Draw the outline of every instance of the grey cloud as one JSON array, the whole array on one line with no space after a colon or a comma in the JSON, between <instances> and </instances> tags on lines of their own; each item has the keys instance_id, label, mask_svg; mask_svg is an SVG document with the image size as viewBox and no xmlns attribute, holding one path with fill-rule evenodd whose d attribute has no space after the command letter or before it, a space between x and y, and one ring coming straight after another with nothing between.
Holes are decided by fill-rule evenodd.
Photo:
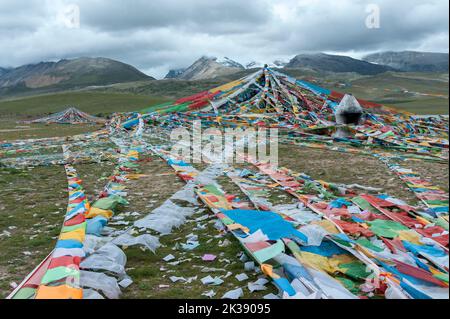
<instances>
[{"instance_id":1,"label":"grey cloud","mask_svg":"<svg viewBox=\"0 0 450 319\"><path fill-rule=\"evenodd\" d=\"M32 0L28 1L24 0L18 0L16 1L0 1L0 39L6 36L10 37L19 35L21 33L35 31L41 24L45 22L45 16L47 12L47 9L45 5L43 6L41 1Z\"/></svg>"},{"instance_id":2,"label":"grey cloud","mask_svg":"<svg viewBox=\"0 0 450 319\"><path fill-rule=\"evenodd\" d=\"M262 6L261 1L253 0L242 1L208 0L185 1L167 0L129 0L105 1L96 0L92 1L78 1L82 13L81 18L82 23L102 31L117 31L143 29L155 27L178 27L192 31L208 33L212 32L225 33L245 32L248 27L255 27L264 22L265 17L269 16L270 12L267 6Z\"/></svg>"},{"instance_id":3,"label":"grey cloud","mask_svg":"<svg viewBox=\"0 0 450 319\"><path fill-rule=\"evenodd\" d=\"M83 56L102 56L117 59L131 64L152 75L163 76L168 69L186 66L202 55L228 56L242 63L251 61L270 62L278 58L287 59L296 54L307 51L322 51L340 53L348 52L357 57L363 52L410 49L448 52L448 2L444 0L408 0L400 1L378 0L319 0L226 0L199 0L195 1L177 0L125 1L89 0L48 0L44 1L0 0L0 66L13 66L45 60ZM81 8L81 29L68 29L57 21L58 10L68 3L77 3ZM378 3L381 11L381 29L367 29L364 23L367 16L365 9L368 3Z\"/></svg>"},{"instance_id":4,"label":"grey cloud","mask_svg":"<svg viewBox=\"0 0 450 319\"><path fill-rule=\"evenodd\" d=\"M298 7L294 15L302 18L285 23L281 29L272 30L270 40L288 48L293 52L301 50L311 51L330 50L334 51L400 49L410 46L415 46L429 36L446 30L448 36L448 2L440 1L411 1L405 2L395 1L377 1L380 8L381 17L379 29L370 29L366 27L365 22L367 15L365 10L366 6L365 2L347 1L329 1L329 6L317 7L319 6ZM289 30L284 34L285 38L277 41L277 36L284 30ZM349 3L343 6L342 3Z\"/></svg>"}]
</instances>

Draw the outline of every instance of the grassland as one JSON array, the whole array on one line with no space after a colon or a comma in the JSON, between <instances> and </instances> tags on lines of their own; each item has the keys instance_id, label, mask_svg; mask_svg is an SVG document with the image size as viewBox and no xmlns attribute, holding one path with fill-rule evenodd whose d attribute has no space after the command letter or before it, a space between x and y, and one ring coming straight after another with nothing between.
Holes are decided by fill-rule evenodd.
<instances>
[{"instance_id":1,"label":"grassland","mask_svg":"<svg viewBox=\"0 0 450 319\"><path fill-rule=\"evenodd\" d=\"M80 91L76 92L64 92L51 94L47 94L8 100L0 100L0 140L8 140L34 138L40 138L56 136L67 136L94 131L101 127L98 125L64 125L52 124L48 125L44 124L21 124L20 121L35 119L46 115L64 110L69 106L75 106L79 109L93 115L106 116L115 112L125 112L136 111L149 106L167 101L167 98L126 93L122 93L87 91Z\"/></svg>"},{"instance_id":2,"label":"grassland","mask_svg":"<svg viewBox=\"0 0 450 319\"><path fill-rule=\"evenodd\" d=\"M320 150L300 148L290 145L279 145L279 165L284 166L299 172L303 172L316 179L335 183L352 184L356 183L381 189L387 193L402 199L408 202L412 205L418 204L418 200L415 196L404 183L388 169L388 167L373 157L343 153L339 153L328 150ZM419 173L421 177L431 180L435 185L448 192L449 188L449 169L447 164L419 161L409 161L401 164Z\"/></svg>"},{"instance_id":3,"label":"grassland","mask_svg":"<svg viewBox=\"0 0 450 319\"><path fill-rule=\"evenodd\" d=\"M326 88L344 93L351 93L360 98L408 111L417 114L449 114L449 82L448 73L409 73L389 72L373 76L363 76L352 73L313 73L309 74L296 70L287 70L286 73L298 78L304 79Z\"/></svg>"},{"instance_id":4,"label":"grassland","mask_svg":"<svg viewBox=\"0 0 450 319\"><path fill-rule=\"evenodd\" d=\"M373 76L362 76L355 73L342 73L318 72L306 69L298 70L287 69L281 71L302 80L311 81L326 88L344 93L351 93L358 97L419 114L449 114L449 100L448 73L403 73L389 72ZM167 80L159 81L144 81L114 85L95 89L102 92L117 92L153 96L163 96L168 99L172 99L191 95L220 85L247 75L251 71L247 71L210 80L194 81Z\"/></svg>"},{"instance_id":5,"label":"grassland","mask_svg":"<svg viewBox=\"0 0 450 319\"><path fill-rule=\"evenodd\" d=\"M181 97L188 96L212 88L246 75L251 71L246 71L235 74L210 80L194 81L165 80L157 81L141 81L90 88L79 91L71 91L11 99L0 99L0 128L4 128L2 122L29 119L63 110L68 106L75 106L84 111L94 115L105 115L115 112L134 111ZM419 114L449 114L449 100L448 73L396 73L390 72L374 76L363 76L352 73L320 73L310 70L284 70L287 74L313 82L326 88L346 93L352 93L358 97Z\"/></svg>"},{"instance_id":6,"label":"grassland","mask_svg":"<svg viewBox=\"0 0 450 319\"><path fill-rule=\"evenodd\" d=\"M208 213L206 209L196 214L172 234L160 238L162 246L154 253L136 248L125 249L128 258L127 271L134 281L133 285L123 291L123 298L203 298L202 293L213 289L219 298L228 290L243 286L246 298L257 298L274 291L268 284L268 290L251 294L245 287L247 282L256 280L258 273L248 273L250 280L240 283L233 276L244 272L243 265L236 256L243 250L230 235L220 234L213 226L214 217L203 222L205 229L199 230L195 219ZM63 167L51 166L19 170L0 168L0 298L5 297L12 289L13 283L19 283L51 250L59 233L67 201L66 182ZM74 105L85 111L95 115L121 111L131 111L178 97L192 94L223 83L220 79L198 82L179 81L137 82L88 91L56 93L12 100L0 100L0 140L73 135L98 129L98 126L43 125L24 125L15 122L59 111L70 105ZM279 150L280 164L299 172L305 172L314 178L340 183L358 183L363 185L382 188L385 192L414 204L418 201L404 184L381 163L373 158L281 145ZM388 77L362 77L348 74L348 87L342 89L331 75L319 84L341 91L348 91L367 99L381 101L419 113L448 113L448 75L439 77L432 74L392 74ZM143 216L160 205L184 185L160 158L151 157L148 162L143 162L140 169L147 177L129 183L128 189L130 205L120 209L117 214L122 217L129 212L138 212ZM81 164L76 166L90 200L102 189L113 169L113 163L105 162L100 164ZM412 168L425 178L431 179L433 183L448 191L448 165L418 162L406 162L405 166ZM201 267L223 268L225 272L209 273L213 276L232 273L220 287L210 287L202 285L199 279L209 274L200 272ZM200 248L191 252L186 252L175 248L175 244L185 241L187 235L193 233L199 236ZM186 263L171 267L162 260L167 254L173 254L179 259L191 259ZM169 276L188 277L199 276L192 284L170 282ZM240 192L225 176L218 179L227 191L234 194ZM204 253L219 255L218 261L207 264L200 259ZM276 204L293 200L284 195L274 193L271 199ZM225 239L231 243L225 247L220 245Z\"/></svg>"},{"instance_id":7,"label":"grassland","mask_svg":"<svg viewBox=\"0 0 450 319\"><path fill-rule=\"evenodd\" d=\"M122 298L207 298L201 295L212 288L219 298L227 291L242 287L246 298L259 298L275 290L270 284L265 291L250 293L246 286L248 282L255 281L261 274L248 271L249 280L239 283L234 276L245 272L243 263L237 257L242 249L232 236L222 234L213 227L214 216L198 223L196 219L209 213L206 209L197 212L170 235L160 237L161 246L155 253L135 247L124 249L127 256L127 272L135 283L123 291ZM54 245L61 226L67 199L65 174L61 165L20 170L0 168L0 186L1 192L0 213L0 298L6 296L12 289L12 284L20 282L27 273L49 253ZM365 156L344 154L323 150L314 150L288 145L280 145L279 156L281 165L310 175L314 178L345 184L356 183L367 186L380 187L382 191L405 200L411 204L417 203L417 199L395 175L391 174L383 163ZM119 209L114 215L130 223L144 216L160 205L184 185L167 164L158 157L148 156L140 165L140 172L147 176L127 183L129 205ZM115 164L108 162L98 164L82 164L76 165L89 199L93 200L103 187ZM422 177L429 178L437 185L448 192L448 165L432 163L410 162L403 164L419 172ZM184 243L188 234L199 235L200 246L194 251L182 251L175 245ZM205 286L199 280L206 276L221 276L232 273L221 286L213 287ZM246 198L227 177L223 176L217 180L228 193L238 195L241 199ZM293 198L283 193L274 194L270 200L277 204L292 202ZM164 262L163 258L170 254L186 262L175 266ZM170 276L190 278L197 276L191 283L171 282ZM201 260L202 254L214 254L219 258L210 264ZM204 267L223 269L212 272L201 272ZM128 212L139 212L141 216L129 217ZM128 226L109 225L117 230ZM220 246L225 240L230 243L225 246ZM199 229L199 225L206 228Z\"/></svg>"},{"instance_id":8,"label":"grassland","mask_svg":"<svg viewBox=\"0 0 450 319\"><path fill-rule=\"evenodd\" d=\"M0 119L0 141L5 140L32 139L70 136L94 131L102 127L99 125L74 125L48 124L20 124L10 121Z\"/></svg>"},{"instance_id":9,"label":"grassland","mask_svg":"<svg viewBox=\"0 0 450 319\"><path fill-rule=\"evenodd\" d=\"M194 220L209 213L206 209L201 209L170 235L160 237L161 246L155 253L135 247L126 248L127 262L127 272L135 283L123 291L123 298L178 298L182 299L205 298L202 294L210 290L214 291L219 298L228 291L239 287L243 288L245 298L259 298L276 290L270 284L265 291L251 293L246 287L248 282L256 281L261 274L254 272L246 272L250 279L239 283L234 276L245 272L244 265L236 256L242 252L242 248L231 235L221 233L213 226L215 219L213 215L200 223ZM67 198L65 174L61 165L20 170L0 168L0 186L2 190L2 201L0 205L0 298L4 298L51 250L54 245L62 223ZM146 177L127 183L129 205L118 209L115 216L125 218L120 220L131 222L142 217L161 204L184 185L167 164L158 157L150 157L140 165L140 171ZM88 198L92 201L105 184L114 166L109 161L99 164L80 164L75 166L83 182ZM200 246L192 252L174 248L175 245L184 243L188 234L198 235ZM222 276L229 274L222 285L214 287L202 285L200 279L207 276ZM186 263L174 266L164 262L163 258L171 253L179 260L187 260ZM171 276L190 278L198 276L192 283L174 283L170 280ZM213 262L205 262L200 258L205 254L214 254L219 257ZM138 212L142 215L136 217L126 217L128 212ZM128 226L115 226L111 223L111 228L122 229ZM203 272L204 267L218 269ZM197 228L202 223L205 229ZM229 244L221 245L225 241Z\"/></svg>"},{"instance_id":10,"label":"grassland","mask_svg":"<svg viewBox=\"0 0 450 319\"><path fill-rule=\"evenodd\" d=\"M418 114L449 114L449 102L448 98L449 94L448 78L448 74L412 73L387 73L378 76L358 79L352 82L350 87L346 90L351 93L362 98L383 104ZM334 89L339 90L339 88Z\"/></svg>"},{"instance_id":11,"label":"grassland","mask_svg":"<svg viewBox=\"0 0 450 319\"><path fill-rule=\"evenodd\" d=\"M114 112L125 112L134 111L156 104L161 103L166 101L166 99L155 96L150 97L145 95L141 95L126 93L100 92L79 91L77 92L64 92L52 94L47 94L9 100L0 100L0 118L7 119L29 119L46 114L58 112L63 110L70 106L75 106L82 111L87 112L93 115L99 115L110 114Z\"/></svg>"},{"instance_id":12,"label":"grassland","mask_svg":"<svg viewBox=\"0 0 450 319\"><path fill-rule=\"evenodd\" d=\"M1 192L0 199L0 298L4 298L12 288L13 283L18 283L38 264L51 252L62 225L67 199L66 187L67 184L63 167L54 166L50 167L38 167L27 170L20 170L0 168L0 186Z\"/></svg>"}]
</instances>

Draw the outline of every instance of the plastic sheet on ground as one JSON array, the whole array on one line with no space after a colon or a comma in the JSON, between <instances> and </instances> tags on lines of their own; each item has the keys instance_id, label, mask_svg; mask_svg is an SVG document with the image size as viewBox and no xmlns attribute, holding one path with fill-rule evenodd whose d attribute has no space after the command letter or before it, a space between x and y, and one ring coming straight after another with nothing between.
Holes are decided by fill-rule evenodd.
<instances>
[{"instance_id":1,"label":"plastic sheet on ground","mask_svg":"<svg viewBox=\"0 0 450 319\"><path fill-rule=\"evenodd\" d=\"M125 276L126 254L118 247L112 243L108 243L102 247L93 254L86 258L80 265L81 269L100 270L105 270L109 272L113 273L119 276Z\"/></svg>"},{"instance_id":2,"label":"plastic sheet on ground","mask_svg":"<svg viewBox=\"0 0 450 319\"><path fill-rule=\"evenodd\" d=\"M141 245L147 247L150 251L155 252L158 247L160 247L160 243L158 238L154 236L152 236L148 234L141 235L137 237L134 237L129 234L125 233L116 238L111 242L115 244L116 245L129 247L127 246Z\"/></svg>"},{"instance_id":3,"label":"plastic sheet on ground","mask_svg":"<svg viewBox=\"0 0 450 319\"><path fill-rule=\"evenodd\" d=\"M96 291L92 289L83 289L83 299L93 300L98 299L105 299L101 294Z\"/></svg>"},{"instance_id":4,"label":"plastic sheet on ground","mask_svg":"<svg viewBox=\"0 0 450 319\"><path fill-rule=\"evenodd\" d=\"M239 289L232 290L227 292L222 298L223 299L238 299L244 296L244 294L242 288L237 288Z\"/></svg>"},{"instance_id":5,"label":"plastic sheet on ground","mask_svg":"<svg viewBox=\"0 0 450 319\"><path fill-rule=\"evenodd\" d=\"M168 200L159 207L154 210L144 218L137 221L134 224L135 227L154 230L164 235L166 234L170 234L173 228L177 228L184 224L186 217L190 216L194 213L196 209L191 207L185 207L179 206L174 203L170 200Z\"/></svg>"},{"instance_id":6,"label":"plastic sheet on ground","mask_svg":"<svg viewBox=\"0 0 450 319\"><path fill-rule=\"evenodd\" d=\"M115 278L102 273L93 272L87 271L80 271L80 285L84 288L91 288L95 290L99 291L109 299L118 299L121 293L121 292L116 279Z\"/></svg>"}]
</instances>

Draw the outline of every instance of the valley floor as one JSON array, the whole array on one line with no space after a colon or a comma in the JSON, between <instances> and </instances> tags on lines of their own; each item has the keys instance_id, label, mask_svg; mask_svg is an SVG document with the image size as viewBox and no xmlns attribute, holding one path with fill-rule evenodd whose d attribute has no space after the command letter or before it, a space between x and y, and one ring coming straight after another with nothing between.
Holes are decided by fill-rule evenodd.
<instances>
[{"instance_id":1,"label":"valley floor","mask_svg":"<svg viewBox=\"0 0 450 319\"><path fill-rule=\"evenodd\" d=\"M245 272L244 264L238 257L242 249L232 236L220 233L214 226L215 218L211 215L205 219L208 211L201 209L176 231L160 238L162 246L155 253L137 248L129 248L125 250L127 257L127 272L135 282L123 292L122 298L208 298L201 294L213 290L219 298L226 292L239 287L244 288L245 298L259 298L274 291L272 285L267 285L267 290L251 293L246 287L248 282L254 281L262 274L255 272L246 272L249 279L240 283L234 276ZM4 298L51 250L59 233L67 202L66 179L63 167L53 165L20 169L0 168L0 298ZM338 153L325 150L313 150L291 145L280 145L280 165L308 174L314 178L345 184L358 183L362 185L382 188L384 192L405 200L410 204L416 204L417 200L401 180L389 172L385 165L375 159L363 156ZM122 208L117 216L122 220L129 223L145 215L160 205L184 185L167 164L158 157L148 156L140 167L140 172L147 177L130 182L127 187L129 205ZM76 166L89 199L99 193L113 169L113 164L107 161L100 164L81 164ZM435 184L448 192L449 167L445 164L418 162L408 162L408 166L419 172L425 178L430 178ZM209 274L200 272L205 267L218 269L210 275L223 275L232 273L221 286L209 287L202 284L199 280ZM194 251L182 251L175 248L176 244L184 243L189 234L198 235L200 246ZM233 193L243 195L229 179L223 178L219 180L223 187ZM187 262L174 266L170 265L162 259L169 254ZM172 283L170 276L190 278L197 276L191 283ZM218 256L217 260L206 264L201 258L205 253ZM285 203L293 200L284 195L279 195L274 200ZM67 134L64 126L58 133ZM140 213L137 217L130 216L132 212ZM1 134L19 134L11 131ZM6 135L14 138L19 135ZM205 229L199 230L199 224Z\"/></svg>"}]
</instances>

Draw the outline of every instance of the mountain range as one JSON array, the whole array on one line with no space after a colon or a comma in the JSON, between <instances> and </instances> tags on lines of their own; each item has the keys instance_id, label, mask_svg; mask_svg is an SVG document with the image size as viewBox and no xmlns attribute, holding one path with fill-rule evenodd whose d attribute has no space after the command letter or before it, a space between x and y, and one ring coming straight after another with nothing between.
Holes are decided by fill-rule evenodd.
<instances>
[{"instance_id":1,"label":"mountain range","mask_svg":"<svg viewBox=\"0 0 450 319\"><path fill-rule=\"evenodd\" d=\"M363 60L380 65L388 66L397 70L408 72L448 72L449 66L449 54L445 53L418 52L412 51L394 52L385 52L373 54L364 57Z\"/></svg>"},{"instance_id":2,"label":"mountain range","mask_svg":"<svg viewBox=\"0 0 450 319\"><path fill-rule=\"evenodd\" d=\"M230 74L238 72L245 69L242 65L228 58L225 58L221 60L215 57L209 57L203 56L192 64L192 65L184 69L175 70L171 70L167 76L166 74L166 78L186 80L200 80L207 79Z\"/></svg>"},{"instance_id":3,"label":"mountain range","mask_svg":"<svg viewBox=\"0 0 450 319\"><path fill-rule=\"evenodd\" d=\"M89 86L102 85L154 79L138 70L130 65L110 59L104 58L79 58L71 60L61 60L57 62L42 62L35 64L30 64L10 69L0 68L0 94L12 92L23 92L31 90L68 89L83 88Z\"/></svg>"},{"instance_id":4,"label":"mountain range","mask_svg":"<svg viewBox=\"0 0 450 319\"><path fill-rule=\"evenodd\" d=\"M254 61L242 64L227 57L220 58L203 56L192 64L191 66L184 68L170 70L164 79L196 80L201 80L224 76L242 71L251 69L262 68L265 64L260 62ZM273 68L283 68L288 62L277 61L267 64Z\"/></svg>"},{"instance_id":5,"label":"mountain range","mask_svg":"<svg viewBox=\"0 0 450 319\"><path fill-rule=\"evenodd\" d=\"M394 69L388 66L370 63L370 62L360 60L345 56L333 55L320 53L316 54L301 54L294 57L285 67L289 69L304 68L312 69L318 71L322 71L339 73L352 72L364 75L374 75L390 71L394 71Z\"/></svg>"},{"instance_id":6,"label":"mountain range","mask_svg":"<svg viewBox=\"0 0 450 319\"><path fill-rule=\"evenodd\" d=\"M78 58L71 60L61 60L57 62L43 62L21 66L16 68L0 68L0 96L8 96L78 89L93 86L103 86L120 83L155 80L132 66L121 62L105 58ZM404 51L402 52L385 52L369 55L360 60L345 56L333 55L321 53L297 55L288 62L280 61L275 61L267 63L270 67L280 69L320 72L329 74L350 73L365 76L371 76L391 71L396 72L433 72L448 73L448 53L436 53ZM166 76L164 80L180 80L191 81L204 80L246 74L255 69L263 67L265 63L254 61L246 63L240 63L227 57L221 58L203 56L188 67L171 70Z\"/></svg>"},{"instance_id":7,"label":"mountain range","mask_svg":"<svg viewBox=\"0 0 450 319\"><path fill-rule=\"evenodd\" d=\"M401 52L386 52L369 55L360 60L345 56L327 54L323 53L305 54L300 54L291 59L289 62L277 61L267 64L273 68L296 69L309 69L322 72L345 73L355 73L361 75L376 75L390 71L397 72L448 72L448 59L449 55L446 53L437 53L405 51ZM206 57L204 56L188 67L169 71L165 78L169 79L196 80L209 79L213 77L218 77L250 69L261 68L265 63L255 61L243 64L230 59L226 57L221 59L214 57Z\"/></svg>"},{"instance_id":8,"label":"mountain range","mask_svg":"<svg viewBox=\"0 0 450 319\"><path fill-rule=\"evenodd\" d=\"M0 77L5 74L10 70L5 68L0 67Z\"/></svg>"}]
</instances>

